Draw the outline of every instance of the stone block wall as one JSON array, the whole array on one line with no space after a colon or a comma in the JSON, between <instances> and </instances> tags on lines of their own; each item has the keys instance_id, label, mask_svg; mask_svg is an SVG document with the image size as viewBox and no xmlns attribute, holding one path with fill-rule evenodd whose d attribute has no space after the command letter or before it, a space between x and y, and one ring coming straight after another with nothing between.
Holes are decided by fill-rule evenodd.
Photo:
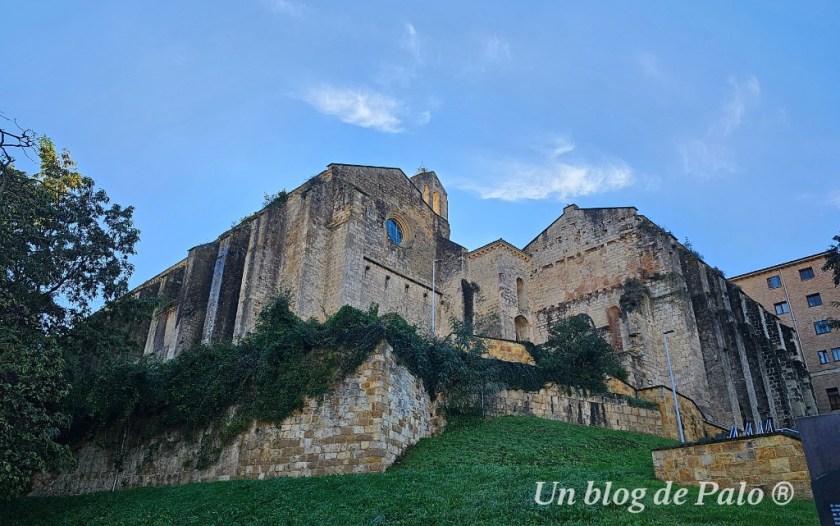
<instances>
[{"instance_id":1,"label":"stone block wall","mask_svg":"<svg viewBox=\"0 0 840 526\"><path fill-rule=\"evenodd\" d=\"M685 440L691 442L707 437L713 437L727 430L708 421L696 403L691 399L677 392L677 398L679 406ZM657 386L638 390L634 396L658 404L662 425L662 436L674 439L679 439L679 432L673 398L672 389L662 386Z\"/></svg>"},{"instance_id":2,"label":"stone block wall","mask_svg":"<svg viewBox=\"0 0 840 526\"><path fill-rule=\"evenodd\" d=\"M614 348L621 363L628 372L629 382L639 388L669 384L664 336L666 332L677 389L695 402L706 418L726 427L774 419L775 424L792 426L795 417L813 414L816 408L810 383L788 327L770 327L778 320L726 280L720 271L709 266L694 252L632 208L583 209L571 204L564 209L563 214L521 251L500 240L470 253L470 276L485 292L475 310L480 314L501 313L499 336L514 332L505 299L511 297L508 273L520 271L500 256L518 251L524 254L517 265L525 265L528 307L520 309L533 317L533 342L545 342L550 327L558 318L586 314Z\"/></svg>"},{"instance_id":3,"label":"stone block wall","mask_svg":"<svg viewBox=\"0 0 840 526\"><path fill-rule=\"evenodd\" d=\"M703 481L712 481L724 488L737 488L742 480L750 488L761 487L767 496L777 482L786 481L792 484L796 498L813 498L809 476L801 443L798 439L784 434L777 434L761 435L653 451L652 455L656 477L661 480L683 484L698 485Z\"/></svg>"},{"instance_id":4,"label":"stone block wall","mask_svg":"<svg viewBox=\"0 0 840 526\"><path fill-rule=\"evenodd\" d=\"M535 336L530 306L529 255L502 240L498 240L469 253L469 275L471 280L480 285L480 299L477 303L479 308L476 312L478 320L488 320L490 325L484 328L484 332L489 336L516 341L535 340Z\"/></svg>"},{"instance_id":5,"label":"stone block wall","mask_svg":"<svg viewBox=\"0 0 840 526\"><path fill-rule=\"evenodd\" d=\"M626 397L609 394L588 394L575 390L570 390L550 386L535 392L504 389L491 396L487 404L489 416L518 415L530 415L551 420L584 425L663 436L662 420L659 408L634 407Z\"/></svg>"},{"instance_id":6,"label":"stone block wall","mask_svg":"<svg viewBox=\"0 0 840 526\"><path fill-rule=\"evenodd\" d=\"M449 241L448 206L442 187L433 172L426 172L413 183L400 169L332 164L326 170L243 221L213 241L193 248L183 261L132 291L136 294L156 291L171 298L175 310L156 312L146 337L144 351L168 359L195 345L237 340L253 330L262 309L281 294L288 294L291 308L299 317L323 320L346 304L366 311L373 304L379 305L381 313L397 313L423 329L430 330L432 303L440 311L438 329L447 330L449 316L463 317L454 285L466 277L465 248ZM392 218L400 223L404 236L400 245L390 241L385 231L385 221ZM440 200L437 214L415 184L432 185ZM432 262L438 261L437 291L432 294ZM455 301L443 301L442 288L452 295Z\"/></svg>"},{"instance_id":7,"label":"stone block wall","mask_svg":"<svg viewBox=\"0 0 840 526\"><path fill-rule=\"evenodd\" d=\"M485 345L487 357L509 362L535 365L535 361L523 344L511 341L492 338L481 338Z\"/></svg>"},{"instance_id":8,"label":"stone block wall","mask_svg":"<svg viewBox=\"0 0 840 526\"><path fill-rule=\"evenodd\" d=\"M190 440L176 432L138 443L128 437L121 471L115 468L116 452L105 448L96 439L73 448L79 462L75 469L65 473L44 475L36 479L32 495L76 494L144 486L158 486L203 481L380 472L392 464L401 453L421 439L439 431L444 423L420 381L395 360L391 347L383 342L354 373L346 378L331 391L316 399L307 399L304 408L278 423L253 421L248 429L223 448L217 461L202 469L195 469L205 438Z\"/></svg>"}]
</instances>

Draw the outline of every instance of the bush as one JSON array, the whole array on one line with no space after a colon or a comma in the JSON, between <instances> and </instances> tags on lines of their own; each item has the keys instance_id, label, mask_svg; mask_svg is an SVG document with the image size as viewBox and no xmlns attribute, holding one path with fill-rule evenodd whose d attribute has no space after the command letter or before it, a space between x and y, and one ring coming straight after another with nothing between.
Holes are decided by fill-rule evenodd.
<instances>
[{"instance_id":1,"label":"bush","mask_svg":"<svg viewBox=\"0 0 840 526\"><path fill-rule=\"evenodd\" d=\"M579 315L560 320L550 328L548 342L533 348L532 353L538 367L544 370L545 378L558 384L602 392L606 391L605 376L609 375L624 380L628 375L620 365L611 346L599 335L590 318L584 315Z\"/></svg>"}]
</instances>

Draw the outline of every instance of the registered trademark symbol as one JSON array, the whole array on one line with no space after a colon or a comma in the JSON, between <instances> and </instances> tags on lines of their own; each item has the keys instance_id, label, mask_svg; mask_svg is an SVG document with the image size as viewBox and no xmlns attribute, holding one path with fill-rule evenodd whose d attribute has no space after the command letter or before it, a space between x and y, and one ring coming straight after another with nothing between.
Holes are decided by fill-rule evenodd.
<instances>
[{"instance_id":1,"label":"registered trademark symbol","mask_svg":"<svg viewBox=\"0 0 840 526\"><path fill-rule=\"evenodd\" d=\"M773 489L771 495L773 501L778 505L783 506L789 503L794 498L794 489L790 482L783 481L776 484Z\"/></svg>"}]
</instances>

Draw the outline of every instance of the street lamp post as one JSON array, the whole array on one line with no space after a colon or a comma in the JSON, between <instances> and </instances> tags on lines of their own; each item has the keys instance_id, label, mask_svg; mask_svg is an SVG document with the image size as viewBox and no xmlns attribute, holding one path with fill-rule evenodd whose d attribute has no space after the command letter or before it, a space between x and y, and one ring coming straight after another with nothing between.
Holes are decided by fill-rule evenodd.
<instances>
[{"instance_id":1,"label":"street lamp post","mask_svg":"<svg viewBox=\"0 0 840 526\"><path fill-rule=\"evenodd\" d=\"M680 410L672 367L667 336L669 334L674 333L674 330L669 330L667 331L663 331L663 338L669 375L670 379L678 428L680 441L681 443L685 442Z\"/></svg>"},{"instance_id":2,"label":"street lamp post","mask_svg":"<svg viewBox=\"0 0 840 526\"><path fill-rule=\"evenodd\" d=\"M432 296L431 319L431 334L434 339L435 333L435 326L436 304L436 269L437 263L441 261L440 259L434 259L432 263Z\"/></svg>"}]
</instances>

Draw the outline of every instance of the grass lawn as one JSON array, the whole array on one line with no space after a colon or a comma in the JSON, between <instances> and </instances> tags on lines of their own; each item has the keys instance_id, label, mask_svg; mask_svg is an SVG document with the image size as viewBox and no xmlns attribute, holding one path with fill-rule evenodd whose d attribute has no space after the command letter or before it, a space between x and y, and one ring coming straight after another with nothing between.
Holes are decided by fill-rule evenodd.
<instances>
[{"instance_id":1,"label":"grass lawn","mask_svg":"<svg viewBox=\"0 0 840 526\"><path fill-rule=\"evenodd\" d=\"M716 525L819 524L813 502L796 500L783 507L773 504L768 494L759 506L718 506L711 502L703 506L694 506L698 491L691 489L688 503L682 506L653 506L651 493L665 485L654 478L650 450L674 442L656 437L560 423L529 417L505 417L487 420L453 417L445 434L422 441L385 474L189 484L173 487L140 489L61 498L25 498L0 503L0 524L89 525L209 525L256 524L289 525L307 524L366 525L480 524L487 525L540 524L588 525L609 524ZM607 481L613 481L614 488L648 488L644 512L629 514L626 506L585 505L581 502L589 479L602 489ZM534 503L536 481L556 481L577 491L577 504L540 506ZM544 495L548 497L552 484L548 484Z\"/></svg>"}]
</instances>

